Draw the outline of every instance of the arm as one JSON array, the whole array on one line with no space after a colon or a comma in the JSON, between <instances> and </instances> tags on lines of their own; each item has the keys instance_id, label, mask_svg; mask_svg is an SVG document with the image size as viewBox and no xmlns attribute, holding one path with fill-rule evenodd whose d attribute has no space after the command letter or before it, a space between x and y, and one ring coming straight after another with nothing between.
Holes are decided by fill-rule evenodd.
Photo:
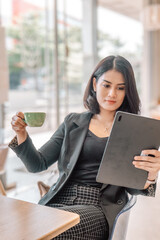
<instances>
[{"instance_id":1,"label":"arm","mask_svg":"<svg viewBox=\"0 0 160 240\"><path fill-rule=\"evenodd\" d=\"M155 196L156 187L156 183L154 183L155 180L157 179L158 173L160 169L160 151L154 149L148 150L143 150L141 156L135 156L133 163L133 165L137 168L142 169L148 172L148 178L144 187L145 188L141 190L131 189L127 189L128 192L132 194L139 194L149 196ZM153 182L153 185L152 183Z\"/></svg>"},{"instance_id":2,"label":"arm","mask_svg":"<svg viewBox=\"0 0 160 240\"><path fill-rule=\"evenodd\" d=\"M23 121L24 117L24 114L22 112L18 112L17 114L12 117L12 121L11 122L12 128L15 132L17 137L17 141L18 145L22 143L26 140L27 136L27 133L26 128L27 124Z\"/></svg>"},{"instance_id":3,"label":"arm","mask_svg":"<svg viewBox=\"0 0 160 240\"><path fill-rule=\"evenodd\" d=\"M148 172L148 178L145 185L144 189L148 188L150 184L156 180L158 176L158 173L160 169L160 151L159 151L155 149L150 149L148 150L143 150L141 156L135 156L134 158L133 165L137 168L142 169Z\"/></svg>"},{"instance_id":4,"label":"arm","mask_svg":"<svg viewBox=\"0 0 160 240\"><path fill-rule=\"evenodd\" d=\"M38 172L42 171L46 169L52 164L57 161L60 153L63 140L64 136L64 122L53 135L49 141L45 144L37 151L33 144L31 139L28 134L26 138L23 136L22 138L23 140L21 144L18 140L18 136L17 136L13 139L9 145L12 149L23 162L28 170L28 171L33 172Z\"/></svg>"},{"instance_id":5,"label":"arm","mask_svg":"<svg viewBox=\"0 0 160 240\"><path fill-rule=\"evenodd\" d=\"M150 184L148 188L140 190L136 189L128 188L126 188L126 191L132 195L141 195L153 197L155 196L156 188L156 184Z\"/></svg>"},{"instance_id":6,"label":"arm","mask_svg":"<svg viewBox=\"0 0 160 240\"><path fill-rule=\"evenodd\" d=\"M148 171L148 180L152 182L153 181L157 178L159 170L160 170L160 151L154 149L150 149L148 150L143 150L141 156L135 156L133 163L133 165L137 168L142 169ZM145 187L146 188L150 185L147 181Z\"/></svg>"}]
</instances>

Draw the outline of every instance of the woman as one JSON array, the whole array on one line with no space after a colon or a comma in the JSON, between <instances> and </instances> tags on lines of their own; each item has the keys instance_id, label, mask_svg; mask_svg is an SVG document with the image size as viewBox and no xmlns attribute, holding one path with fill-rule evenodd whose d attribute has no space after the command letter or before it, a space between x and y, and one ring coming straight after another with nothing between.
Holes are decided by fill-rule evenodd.
<instances>
[{"instance_id":1,"label":"woman","mask_svg":"<svg viewBox=\"0 0 160 240\"><path fill-rule=\"evenodd\" d=\"M120 56L110 56L105 58L97 65L90 78L84 94L84 105L89 111L82 113L73 113L68 115L58 129L53 135L50 140L37 151L34 147L30 138L26 130L26 125L21 119L25 116L20 112L13 116L11 124L13 129L16 133L16 137L11 141L10 146L22 160L27 168L31 172L38 172L46 169L52 164L58 161L59 177L55 185L53 185L45 196L38 203L78 213L80 216L80 223L64 233L54 239L71 239L90 240L107 239L111 231L114 219L117 214L127 202L127 191L131 194L141 194L150 196L154 196L156 186L155 182L160 166L160 152L156 150L143 150L144 155L151 154L156 157L146 156L136 156L133 163L136 168L143 169L148 171L148 180L142 190L131 189L117 186L100 184L96 182L96 176L107 139L110 133L116 111L119 110L137 114L139 110L140 103L132 67L126 59Z\"/></svg>"}]
</instances>

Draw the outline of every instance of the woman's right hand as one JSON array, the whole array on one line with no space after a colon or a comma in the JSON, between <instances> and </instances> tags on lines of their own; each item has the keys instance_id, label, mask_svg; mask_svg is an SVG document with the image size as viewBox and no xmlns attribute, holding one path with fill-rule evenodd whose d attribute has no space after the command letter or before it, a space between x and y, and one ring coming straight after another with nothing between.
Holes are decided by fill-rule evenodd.
<instances>
[{"instance_id":1,"label":"woman's right hand","mask_svg":"<svg viewBox=\"0 0 160 240\"><path fill-rule=\"evenodd\" d=\"M19 144L25 141L27 137L27 133L26 128L27 124L23 121L24 117L24 114L21 112L17 112L16 115L15 114L12 118L11 124L12 126L12 128L15 132L17 135L18 144Z\"/></svg>"}]
</instances>

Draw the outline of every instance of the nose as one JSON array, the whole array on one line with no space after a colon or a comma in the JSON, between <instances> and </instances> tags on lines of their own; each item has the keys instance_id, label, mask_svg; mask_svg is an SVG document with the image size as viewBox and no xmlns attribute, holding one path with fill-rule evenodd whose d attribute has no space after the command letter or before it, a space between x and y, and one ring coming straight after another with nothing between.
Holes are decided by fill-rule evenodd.
<instances>
[{"instance_id":1,"label":"nose","mask_svg":"<svg viewBox=\"0 0 160 240\"><path fill-rule=\"evenodd\" d=\"M112 97L112 98L116 97L116 93L117 95L116 90L117 89L111 88L108 94L108 96Z\"/></svg>"}]
</instances>

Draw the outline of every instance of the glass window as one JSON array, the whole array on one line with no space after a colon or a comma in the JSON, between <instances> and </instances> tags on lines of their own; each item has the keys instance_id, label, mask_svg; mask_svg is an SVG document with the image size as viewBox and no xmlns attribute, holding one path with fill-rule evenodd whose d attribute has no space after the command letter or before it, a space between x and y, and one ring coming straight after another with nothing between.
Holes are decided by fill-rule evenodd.
<instances>
[{"instance_id":1,"label":"glass window","mask_svg":"<svg viewBox=\"0 0 160 240\"><path fill-rule=\"evenodd\" d=\"M56 128L56 96L55 61L55 50L54 11L53 1L49 0L36 1L28 0L7 0L1 2L2 8L2 24L6 30L6 44L8 57L10 90L9 91L9 101L5 105L5 126L7 133L6 139L11 130L10 125L11 117L18 111L26 112L29 111L43 111L47 113L47 117L44 126L40 128L28 128L29 133L33 133L51 130ZM63 121L65 115L72 111L78 111L82 105L81 89L82 79L82 43L81 39L82 23L82 0L76 0L76 6L74 0L59 0L57 3L57 28L58 54L57 58L58 62L59 101L59 106L60 122Z\"/></svg>"},{"instance_id":2,"label":"glass window","mask_svg":"<svg viewBox=\"0 0 160 240\"><path fill-rule=\"evenodd\" d=\"M141 63L142 59L143 37L143 28L140 22L116 12L110 10L99 5L98 6L97 12L98 18L98 50L99 58L102 58L108 55L121 55L125 57L130 61L132 65L134 70L138 89L140 93L140 85Z\"/></svg>"},{"instance_id":3,"label":"glass window","mask_svg":"<svg viewBox=\"0 0 160 240\"><path fill-rule=\"evenodd\" d=\"M82 42L81 38L82 26L82 1L80 0L76 1L76 5L74 0L57 0L58 6L58 53L59 73L58 77L60 90L59 92L60 96L60 110L61 122L67 113L80 110L82 105L82 95L81 91L82 87L81 88L82 80Z\"/></svg>"}]
</instances>

